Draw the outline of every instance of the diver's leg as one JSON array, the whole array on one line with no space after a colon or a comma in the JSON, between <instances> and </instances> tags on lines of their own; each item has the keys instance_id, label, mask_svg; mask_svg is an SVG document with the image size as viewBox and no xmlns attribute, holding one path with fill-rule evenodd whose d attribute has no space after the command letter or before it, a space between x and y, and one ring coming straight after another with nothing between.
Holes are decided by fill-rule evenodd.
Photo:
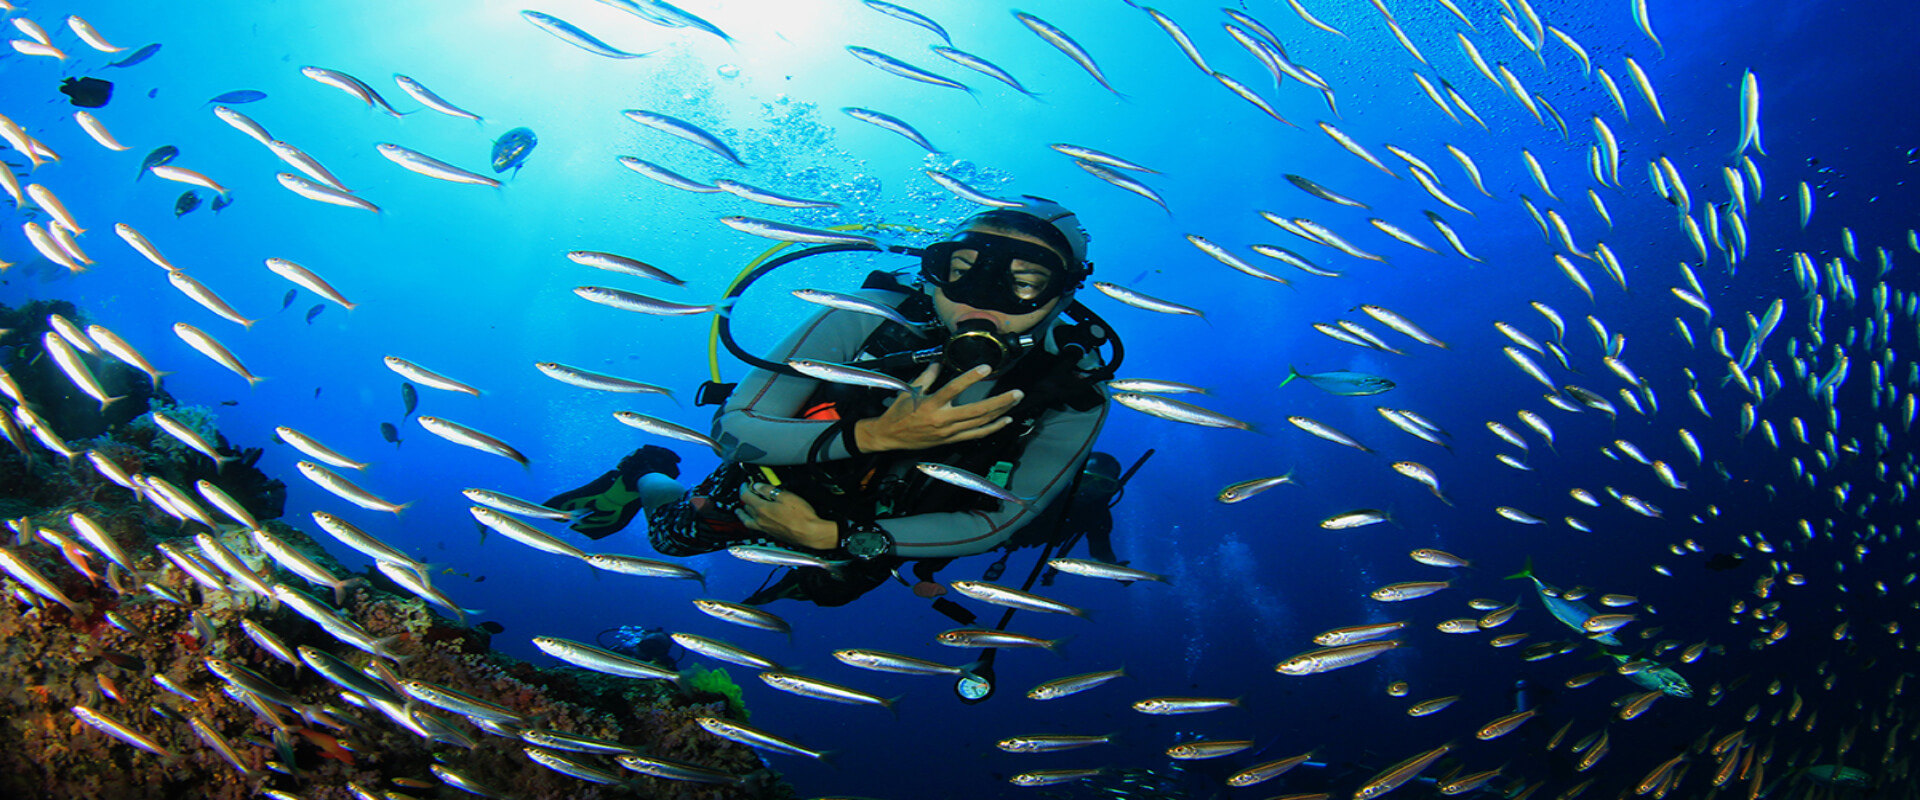
<instances>
[{"instance_id":1,"label":"diver's leg","mask_svg":"<svg viewBox=\"0 0 1920 800\"><path fill-rule=\"evenodd\" d=\"M582 486L555 496L545 502L549 507L579 514L571 525L573 529L594 539L603 538L621 530L642 510L650 510L659 504L646 502L645 479L656 478L669 481L679 475L679 455L662 447L646 445L623 458L616 467Z\"/></svg>"},{"instance_id":2,"label":"diver's leg","mask_svg":"<svg viewBox=\"0 0 1920 800\"><path fill-rule=\"evenodd\" d=\"M650 514L656 509L667 503L680 499L685 493L685 487L673 478L661 473L648 473L641 477L638 488L642 507Z\"/></svg>"},{"instance_id":3,"label":"diver's leg","mask_svg":"<svg viewBox=\"0 0 1920 800\"><path fill-rule=\"evenodd\" d=\"M727 464L690 490L678 491L678 484L661 476L648 476L642 482L638 493L643 495L647 511L649 540L657 551L667 556L688 556L711 552L758 538L762 535L745 527L735 515L743 472L736 464Z\"/></svg>"}]
</instances>

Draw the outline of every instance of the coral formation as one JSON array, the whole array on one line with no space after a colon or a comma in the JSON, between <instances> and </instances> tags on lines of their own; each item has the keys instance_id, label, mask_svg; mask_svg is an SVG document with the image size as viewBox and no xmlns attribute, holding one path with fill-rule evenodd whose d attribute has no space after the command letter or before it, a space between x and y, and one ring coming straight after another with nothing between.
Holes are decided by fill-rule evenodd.
<instances>
[{"instance_id":1,"label":"coral formation","mask_svg":"<svg viewBox=\"0 0 1920 800\"><path fill-rule=\"evenodd\" d=\"M203 553L195 534L211 534L255 579L331 600L332 594L281 568L243 529L181 521L107 478L88 458L63 459L26 441L0 453L0 503L14 531L0 582L0 796L11 798L249 798L268 787L306 798L349 798L351 785L394 798L441 786L440 769L513 798L783 798L792 794L749 748L706 734L693 720L738 710L738 689L723 672L707 674L692 691L569 668L545 669L492 652L487 633L439 616L420 600L356 575L336 613L398 657L391 660L356 650L285 604L248 591L246 577L207 567L197 579L155 549ZM101 429L89 446L111 466L189 487L204 476L261 516L261 528L336 577L346 572L302 531L278 521L284 488L250 466L259 451L217 470L210 458L168 446L171 436L129 421L145 411L145 394L120 402L141 410ZM638 776L600 754L566 753L618 779L609 786L591 783L534 763L512 729L521 725L616 742L639 752L741 776L739 784L701 784ZM466 717L411 701L390 711L269 649L273 641L341 658L370 688L404 698L403 682L421 681L494 704L520 720L486 729ZM33 400L45 419L78 419L69 406L99 407L91 398L66 396L37 381ZM156 755L88 723L88 713L105 717L169 756ZM224 448L209 416L182 410L177 415ZM78 513L98 531L93 539L69 516ZM433 735L424 737L392 718L395 713ZM112 550L124 551L131 570L112 564ZM237 680L216 673L235 667L248 671ZM444 787L438 797L466 796Z\"/></svg>"}]
</instances>

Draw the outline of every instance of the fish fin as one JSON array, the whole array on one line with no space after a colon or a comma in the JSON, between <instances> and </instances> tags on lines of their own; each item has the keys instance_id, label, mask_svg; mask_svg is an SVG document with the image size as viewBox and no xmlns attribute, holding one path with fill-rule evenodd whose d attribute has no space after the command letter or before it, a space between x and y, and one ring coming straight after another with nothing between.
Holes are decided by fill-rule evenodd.
<instances>
[{"instance_id":1,"label":"fish fin","mask_svg":"<svg viewBox=\"0 0 1920 800\"><path fill-rule=\"evenodd\" d=\"M1045 647L1048 651L1064 659L1068 657L1065 650L1065 645L1077 637L1073 635L1069 635L1048 642Z\"/></svg>"},{"instance_id":2,"label":"fish fin","mask_svg":"<svg viewBox=\"0 0 1920 800\"><path fill-rule=\"evenodd\" d=\"M1511 575L1505 576L1504 580L1523 579L1530 579L1534 577L1532 570L1532 566L1531 555L1526 558L1525 566L1522 571Z\"/></svg>"},{"instance_id":3,"label":"fish fin","mask_svg":"<svg viewBox=\"0 0 1920 800\"><path fill-rule=\"evenodd\" d=\"M1289 375L1275 388L1283 388L1290 383L1301 376L1301 375L1293 365L1288 365Z\"/></svg>"}]
</instances>

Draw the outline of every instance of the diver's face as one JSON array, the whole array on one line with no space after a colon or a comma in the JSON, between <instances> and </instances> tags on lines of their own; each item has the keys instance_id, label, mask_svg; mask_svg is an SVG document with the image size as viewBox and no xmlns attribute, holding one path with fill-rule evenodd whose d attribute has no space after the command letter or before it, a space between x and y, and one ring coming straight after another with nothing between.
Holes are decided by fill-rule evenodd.
<instances>
[{"instance_id":1,"label":"diver's face","mask_svg":"<svg viewBox=\"0 0 1920 800\"><path fill-rule=\"evenodd\" d=\"M937 289L934 295L934 307L942 323L951 331L957 331L959 324L969 320L982 319L993 323L998 333L1019 335L1030 331L1048 317L1059 304L1061 298L1055 298L1033 311L1022 314L1014 314L975 307L949 299L944 289ZM1055 275L1045 266L1016 258L1011 268L1016 293L1023 297L1038 297ZM960 249L952 254L947 281L956 281L971 268L979 252L969 249ZM966 229L972 232L980 232L1051 248L1043 240L1024 233L985 226L976 226Z\"/></svg>"}]
</instances>

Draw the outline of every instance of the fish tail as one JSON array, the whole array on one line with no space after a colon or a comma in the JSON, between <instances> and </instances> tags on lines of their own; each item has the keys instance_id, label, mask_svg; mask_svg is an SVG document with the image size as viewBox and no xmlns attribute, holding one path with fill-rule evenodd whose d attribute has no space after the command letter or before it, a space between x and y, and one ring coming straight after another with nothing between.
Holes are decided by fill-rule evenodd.
<instances>
[{"instance_id":1,"label":"fish tail","mask_svg":"<svg viewBox=\"0 0 1920 800\"><path fill-rule=\"evenodd\" d=\"M1522 571L1511 575L1505 576L1504 580L1523 579L1533 579L1531 555L1526 558L1525 566Z\"/></svg>"},{"instance_id":2,"label":"fish tail","mask_svg":"<svg viewBox=\"0 0 1920 800\"><path fill-rule=\"evenodd\" d=\"M1275 388L1283 388L1297 378L1302 376L1293 365L1288 365L1288 376Z\"/></svg>"},{"instance_id":3,"label":"fish tail","mask_svg":"<svg viewBox=\"0 0 1920 800\"><path fill-rule=\"evenodd\" d=\"M1075 638L1072 634L1061 638L1048 641L1044 646L1048 651L1064 659L1068 657L1064 646Z\"/></svg>"}]
</instances>

